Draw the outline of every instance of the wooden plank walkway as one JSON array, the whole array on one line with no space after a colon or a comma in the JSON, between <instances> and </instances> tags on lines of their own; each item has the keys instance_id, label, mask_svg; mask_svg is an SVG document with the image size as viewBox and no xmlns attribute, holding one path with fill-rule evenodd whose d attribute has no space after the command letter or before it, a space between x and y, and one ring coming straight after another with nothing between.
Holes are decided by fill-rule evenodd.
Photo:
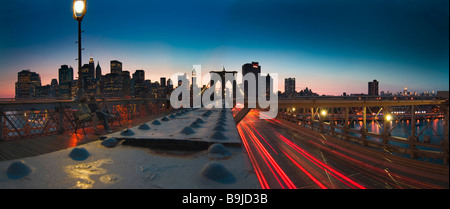
<instances>
[{"instance_id":1,"label":"wooden plank walkway","mask_svg":"<svg viewBox=\"0 0 450 209\"><path fill-rule=\"evenodd\" d=\"M77 133L73 133L73 129L62 134L58 134L20 139L0 141L0 161L19 159L27 157L32 157L73 147L101 139L101 135L95 135L91 128L86 127L86 136L80 128ZM135 126L148 121L170 114L169 112L165 112L156 115L148 116L141 118L136 118L132 120L125 121L121 121L122 126L114 124L111 128L114 131L119 131L125 128ZM99 125L99 131L103 130L103 127Z\"/></svg>"}]
</instances>

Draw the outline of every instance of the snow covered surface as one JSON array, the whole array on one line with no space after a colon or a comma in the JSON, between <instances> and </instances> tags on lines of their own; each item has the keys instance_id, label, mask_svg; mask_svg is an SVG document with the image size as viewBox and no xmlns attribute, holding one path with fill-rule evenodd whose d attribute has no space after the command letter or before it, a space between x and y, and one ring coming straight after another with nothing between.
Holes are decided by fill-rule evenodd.
<instances>
[{"instance_id":1,"label":"snow covered surface","mask_svg":"<svg viewBox=\"0 0 450 209\"><path fill-rule=\"evenodd\" d=\"M121 139L129 136L122 136L120 132L112 134L102 141L96 141L76 147L30 158L0 162L0 188L136 188L191 189L217 189L238 188L255 189L260 187L251 165L242 147L229 144L217 145L210 149L195 150L161 149L123 145ZM201 116L206 110L196 110L187 112L174 118L167 117L169 121L160 121L162 125L156 127L151 122L147 123L152 130L158 129L166 133L152 132L146 136L152 136L158 139L170 138L165 135L170 134L175 138L187 140L205 140L212 143L226 141L207 137L213 134L213 127L217 124L205 123L211 120L218 120L227 113L219 114L220 110L212 110L207 118ZM200 117L206 122L201 124L201 128L192 128L197 132L190 136L179 132L185 125L192 123ZM227 123L226 140L240 140L235 127L227 114ZM137 135L141 130L134 126L131 130ZM111 136L115 136L117 140L110 140ZM162 124L171 123L169 127Z\"/></svg>"},{"instance_id":2,"label":"snow covered surface","mask_svg":"<svg viewBox=\"0 0 450 209\"><path fill-rule=\"evenodd\" d=\"M188 142L213 144L211 143L234 144L240 144L241 142L233 117L229 109L182 109L176 113L128 129L118 132L110 134L105 137L109 138L112 137L118 139L149 140L181 141Z\"/></svg>"}]
</instances>

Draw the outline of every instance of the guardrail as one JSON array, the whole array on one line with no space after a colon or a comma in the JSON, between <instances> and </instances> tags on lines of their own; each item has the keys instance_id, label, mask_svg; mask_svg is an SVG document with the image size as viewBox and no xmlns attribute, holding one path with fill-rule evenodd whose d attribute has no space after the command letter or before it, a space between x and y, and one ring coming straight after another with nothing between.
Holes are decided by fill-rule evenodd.
<instances>
[{"instance_id":1,"label":"guardrail","mask_svg":"<svg viewBox=\"0 0 450 209\"><path fill-rule=\"evenodd\" d=\"M7 140L37 136L62 133L68 130L74 130L75 126L74 113L77 109L78 103L70 100L54 100L32 101L25 100L23 101L6 101L0 102L0 140ZM121 120L129 120L138 117L143 117L149 115L156 114L161 112L167 110L170 106L166 99L110 99L105 102L113 114L119 114Z\"/></svg>"},{"instance_id":2,"label":"guardrail","mask_svg":"<svg viewBox=\"0 0 450 209\"><path fill-rule=\"evenodd\" d=\"M393 106L373 107L358 106L352 109L351 104L341 107L333 107L319 108L315 107L309 108L304 107L294 111L279 112L279 117L296 124L313 130L364 146L377 148L381 150L408 156L414 159L420 158L429 159L442 159L444 164L448 164L449 154L449 110L448 101L443 101L436 112L424 114L415 114L421 105L404 106L405 111L401 114L393 114L393 119L389 120L384 117L392 112ZM408 137L393 136L391 134L394 128L403 126L401 123L406 120L411 121L410 131L403 127L404 132L402 135ZM438 135L431 125L432 121L439 119L443 121L443 133ZM429 136L424 134L425 129L432 129L434 136L439 138L437 143L431 142ZM379 132L372 132L368 131L368 121L379 127ZM415 124L418 119L422 119L424 122L422 129L418 132ZM359 122L360 128L350 128L351 122Z\"/></svg>"}]
</instances>

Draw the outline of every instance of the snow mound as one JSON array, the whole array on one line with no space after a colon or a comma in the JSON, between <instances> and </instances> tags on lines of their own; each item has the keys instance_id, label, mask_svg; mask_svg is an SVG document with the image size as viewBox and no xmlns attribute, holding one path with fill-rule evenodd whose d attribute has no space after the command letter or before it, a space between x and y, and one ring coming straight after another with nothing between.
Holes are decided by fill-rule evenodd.
<instances>
[{"instance_id":1,"label":"snow mound","mask_svg":"<svg viewBox=\"0 0 450 209\"><path fill-rule=\"evenodd\" d=\"M157 120L155 120L151 123L154 125L161 125L161 122Z\"/></svg>"},{"instance_id":2,"label":"snow mound","mask_svg":"<svg viewBox=\"0 0 450 209\"><path fill-rule=\"evenodd\" d=\"M200 123L198 123L194 121L194 122L191 123L190 127L195 128L199 128L202 127L198 124Z\"/></svg>"},{"instance_id":3,"label":"snow mound","mask_svg":"<svg viewBox=\"0 0 450 209\"><path fill-rule=\"evenodd\" d=\"M225 126L227 125L226 122L227 121L222 120L218 120L220 121L216 124L220 125Z\"/></svg>"},{"instance_id":4,"label":"snow mound","mask_svg":"<svg viewBox=\"0 0 450 209\"><path fill-rule=\"evenodd\" d=\"M69 154L70 157L74 160L78 161L82 161L86 159L90 156L90 153L84 148L74 148Z\"/></svg>"},{"instance_id":5,"label":"snow mound","mask_svg":"<svg viewBox=\"0 0 450 209\"><path fill-rule=\"evenodd\" d=\"M219 143L216 143L212 145L208 148L208 152L210 155L210 157L219 158L221 158L230 157L232 154L224 145Z\"/></svg>"},{"instance_id":6,"label":"snow mound","mask_svg":"<svg viewBox=\"0 0 450 209\"><path fill-rule=\"evenodd\" d=\"M120 134L120 135L125 136L130 136L134 135L134 132L132 130L127 128L128 129L123 130Z\"/></svg>"},{"instance_id":7,"label":"snow mound","mask_svg":"<svg viewBox=\"0 0 450 209\"><path fill-rule=\"evenodd\" d=\"M200 123L205 123L205 121L200 118L197 118L195 121L195 122Z\"/></svg>"},{"instance_id":8,"label":"snow mound","mask_svg":"<svg viewBox=\"0 0 450 209\"><path fill-rule=\"evenodd\" d=\"M109 148L115 147L118 143L118 142L115 138L111 137L111 138L106 139L101 142L101 146L102 145Z\"/></svg>"},{"instance_id":9,"label":"snow mound","mask_svg":"<svg viewBox=\"0 0 450 209\"><path fill-rule=\"evenodd\" d=\"M223 164L216 162L210 162L205 165L200 171L200 175L211 180L221 183L226 184L231 184L236 182L236 178Z\"/></svg>"},{"instance_id":10,"label":"snow mound","mask_svg":"<svg viewBox=\"0 0 450 209\"><path fill-rule=\"evenodd\" d=\"M211 136L211 138L221 140L225 140L228 138L220 131L215 131Z\"/></svg>"},{"instance_id":11,"label":"snow mound","mask_svg":"<svg viewBox=\"0 0 450 209\"><path fill-rule=\"evenodd\" d=\"M201 115L203 116L201 117L209 117L212 113L213 112L209 110L207 111Z\"/></svg>"},{"instance_id":12,"label":"snow mound","mask_svg":"<svg viewBox=\"0 0 450 209\"><path fill-rule=\"evenodd\" d=\"M226 129L222 126L224 125L217 124L214 128L213 130L216 131L225 131Z\"/></svg>"},{"instance_id":13,"label":"snow mound","mask_svg":"<svg viewBox=\"0 0 450 209\"><path fill-rule=\"evenodd\" d=\"M19 179L24 177L30 174L32 170L31 171L31 167L30 167L23 162L25 161L17 161L12 163L11 163L7 170L7 174L8 178L13 179Z\"/></svg>"},{"instance_id":14,"label":"snow mound","mask_svg":"<svg viewBox=\"0 0 450 209\"><path fill-rule=\"evenodd\" d=\"M143 130L150 130L151 129L149 125L145 123L141 124L138 128L138 129Z\"/></svg>"},{"instance_id":15,"label":"snow mound","mask_svg":"<svg viewBox=\"0 0 450 209\"><path fill-rule=\"evenodd\" d=\"M187 135L189 135L195 133L195 132L191 127L187 126L180 132Z\"/></svg>"}]
</instances>

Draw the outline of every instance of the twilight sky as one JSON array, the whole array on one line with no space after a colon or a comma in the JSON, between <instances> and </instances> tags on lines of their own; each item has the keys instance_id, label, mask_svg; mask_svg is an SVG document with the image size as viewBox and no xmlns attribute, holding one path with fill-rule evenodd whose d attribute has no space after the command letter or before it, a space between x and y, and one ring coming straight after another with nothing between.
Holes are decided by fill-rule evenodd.
<instances>
[{"instance_id":1,"label":"twilight sky","mask_svg":"<svg viewBox=\"0 0 450 209\"><path fill-rule=\"evenodd\" d=\"M123 69L134 73L136 69L145 69L146 78L156 82L162 76L168 77L177 72L190 72L193 65L201 64L203 73L213 70L220 70L224 64L226 69L241 71L242 64L258 60L264 73L279 73L279 90L284 91L284 77L295 77L297 92L307 87L320 94L337 95L355 93L367 93L367 82L376 79L380 82L380 91L400 92L406 84L410 91L449 90L449 0L249 0L148 0L144 1L130 0L125 1L113 0L87 0L87 13L83 20L83 63L87 63L90 55L99 62L104 75L110 72L109 61L116 59L123 62ZM52 78L58 78L57 69L63 64L71 65L77 73L77 23L72 17L72 0L0 0L0 98L13 98L17 72L26 69L40 73L43 85L49 84Z\"/></svg>"}]
</instances>

